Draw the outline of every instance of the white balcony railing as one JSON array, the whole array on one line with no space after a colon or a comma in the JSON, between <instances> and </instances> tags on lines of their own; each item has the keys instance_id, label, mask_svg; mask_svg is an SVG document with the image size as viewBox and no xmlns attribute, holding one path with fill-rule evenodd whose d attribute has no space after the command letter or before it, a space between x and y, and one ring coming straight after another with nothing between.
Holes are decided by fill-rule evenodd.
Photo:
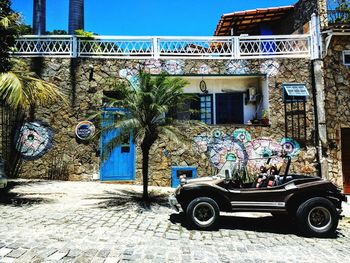
<instances>
[{"instance_id":1,"label":"white balcony railing","mask_svg":"<svg viewBox=\"0 0 350 263\"><path fill-rule=\"evenodd\" d=\"M73 48L74 38L71 36L50 36L52 35L42 36L29 35L27 36L23 36L17 39L16 40L14 49L13 54L17 56L31 57L42 56L69 57L74 56Z\"/></svg>"},{"instance_id":2,"label":"white balcony railing","mask_svg":"<svg viewBox=\"0 0 350 263\"><path fill-rule=\"evenodd\" d=\"M43 36L37 36L29 35L17 38L13 54L14 56L33 57L43 56L50 57L74 57L97 58L140 59L160 58L165 59L246 59L273 58L311 58L312 54L311 35L264 36L217 37L149 37L97 36L93 39L89 39L72 36L51 35Z\"/></svg>"}]
</instances>

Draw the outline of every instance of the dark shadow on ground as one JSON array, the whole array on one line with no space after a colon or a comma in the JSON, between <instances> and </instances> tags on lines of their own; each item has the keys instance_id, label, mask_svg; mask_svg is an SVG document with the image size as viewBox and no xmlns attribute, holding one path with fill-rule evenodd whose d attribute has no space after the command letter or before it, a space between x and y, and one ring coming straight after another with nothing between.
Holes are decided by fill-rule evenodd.
<instances>
[{"instance_id":1,"label":"dark shadow on ground","mask_svg":"<svg viewBox=\"0 0 350 263\"><path fill-rule=\"evenodd\" d=\"M9 181L7 186L5 189L1 189L0 192L0 205L22 206L33 205L43 203L49 203L50 201L49 199L38 197L33 197L27 196L30 194L25 194L17 193L13 191L16 187L24 185L36 184L40 184L40 181Z\"/></svg>"},{"instance_id":2,"label":"dark shadow on ground","mask_svg":"<svg viewBox=\"0 0 350 263\"><path fill-rule=\"evenodd\" d=\"M294 234L299 236L303 236L298 229L294 219L286 217L263 216L258 218L252 217L248 217L236 216L234 214L230 215L224 215L220 216L217 228L210 231L216 231L220 229L233 230L242 230L259 232L264 233L272 233L284 235ZM175 213L170 215L170 221L174 224L181 224L181 226L186 228L190 230L194 229L188 224L184 213L180 213ZM337 233L328 238L335 238L341 235L338 231Z\"/></svg>"},{"instance_id":3,"label":"dark shadow on ground","mask_svg":"<svg viewBox=\"0 0 350 263\"><path fill-rule=\"evenodd\" d=\"M144 210L152 210L153 207L169 207L168 202L168 194L160 193L156 191L150 191L149 194L150 198L150 202L144 202L142 199L142 193L131 190L118 190L118 192L114 192L106 191L102 194L97 196L91 196L87 199L93 200L97 200L97 207L102 209L113 208L117 210L122 210L134 207L138 208L141 212Z\"/></svg>"}]
</instances>

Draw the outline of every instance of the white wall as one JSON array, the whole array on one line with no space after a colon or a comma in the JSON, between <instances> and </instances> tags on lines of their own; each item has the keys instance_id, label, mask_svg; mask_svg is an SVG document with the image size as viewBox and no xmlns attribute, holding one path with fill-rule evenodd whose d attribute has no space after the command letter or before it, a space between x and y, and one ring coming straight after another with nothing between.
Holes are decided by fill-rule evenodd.
<instances>
[{"instance_id":1,"label":"white wall","mask_svg":"<svg viewBox=\"0 0 350 263\"><path fill-rule=\"evenodd\" d=\"M182 78L188 81L189 85L185 87L184 91L187 93L201 93L199 86L200 81L203 79L206 83L207 88L209 94L214 94L214 102L216 93L236 92L246 92L248 89L253 87L256 88L257 92L263 95L261 106L259 108L260 113L257 114L260 119L262 109L268 108L268 92L267 83L264 77L260 76L205 76L202 78L202 76L183 76ZM244 111L244 123L246 123L254 118L257 107L256 103L251 103L245 104L245 100L246 94L244 94L244 99L243 103ZM215 114L214 115L214 124L215 122Z\"/></svg>"}]
</instances>

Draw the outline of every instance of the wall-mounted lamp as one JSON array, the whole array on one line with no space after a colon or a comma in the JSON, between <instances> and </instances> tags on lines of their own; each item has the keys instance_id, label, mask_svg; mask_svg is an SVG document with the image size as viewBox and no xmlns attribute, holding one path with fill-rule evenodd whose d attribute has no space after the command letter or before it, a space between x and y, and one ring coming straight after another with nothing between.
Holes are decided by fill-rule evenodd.
<instances>
[{"instance_id":1,"label":"wall-mounted lamp","mask_svg":"<svg viewBox=\"0 0 350 263\"><path fill-rule=\"evenodd\" d=\"M208 93L206 82L203 80L203 77L202 80L200 82L199 86L201 91L206 94Z\"/></svg>"},{"instance_id":2,"label":"wall-mounted lamp","mask_svg":"<svg viewBox=\"0 0 350 263\"><path fill-rule=\"evenodd\" d=\"M95 79L93 77L94 72L94 68L92 64L90 64L89 67L89 82L90 82Z\"/></svg>"}]
</instances>

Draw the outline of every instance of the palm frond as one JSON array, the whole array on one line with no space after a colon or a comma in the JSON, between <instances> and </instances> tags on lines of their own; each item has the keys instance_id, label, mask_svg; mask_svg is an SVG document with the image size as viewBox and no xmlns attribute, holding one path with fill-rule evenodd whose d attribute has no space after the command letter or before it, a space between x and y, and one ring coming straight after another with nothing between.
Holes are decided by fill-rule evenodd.
<instances>
[{"instance_id":1,"label":"palm frond","mask_svg":"<svg viewBox=\"0 0 350 263\"><path fill-rule=\"evenodd\" d=\"M115 136L108 141L108 143L104 144L102 148L101 156L102 162L106 161L113 151L117 147L124 142L124 136L120 135L119 136Z\"/></svg>"},{"instance_id":2,"label":"palm frond","mask_svg":"<svg viewBox=\"0 0 350 263\"><path fill-rule=\"evenodd\" d=\"M195 126L199 128L201 128L206 131L210 131L211 130L209 126L205 123L201 121L197 120L186 120L182 121L176 120L172 123L175 125L181 127L188 127Z\"/></svg>"},{"instance_id":3,"label":"palm frond","mask_svg":"<svg viewBox=\"0 0 350 263\"><path fill-rule=\"evenodd\" d=\"M184 147L184 140L182 140L182 138L181 134L178 129L177 129L172 126L162 126L160 130L160 136L164 135L167 138L172 141L176 144L182 144Z\"/></svg>"},{"instance_id":4,"label":"palm frond","mask_svg":"<svg viewBox=\"0 0 350 263\"><path fill-rule=\"evenodd\" d=\"M7 16L0 16L0 27L7 29L12 26L18 23L19 17L17 13L14 13Z\"/></svg>"},{"instance_id":5,"label":"palm frond","mask_svg":"<svg viewBox=\"0 0 350 263\"><path fill-rule=\"evenodd\" d=\"M0 76L0 95L3 100L10 106L15 109L19 108L20 106L24 108L29 108L29 102L24 93L24 85L21 78L20 78L15 74L12 72L9 72L5 73L1 73Z\"/></svg>"},{"instance_id":6,"label":"palm frond","mask_svg":"<svg viewBox=\"0 0 350 263\"><path fill-rule=\"evenodd\" d=\"M32 106L47 106L60 100L61 102L68 103L64 97L55 85L40 79L35 74L31 72L21 71L11 71L0 74L0 96L8 105L14 109L22 108L24 110L28 110Z\"/></svg>"},{"instance_id":7,"label":"palm frond","mask_svg":"<svg viewBox=\"0 0 350 263\"><path fill-rule=\"evenodd\" d=\"M87 120L92 121L92 120L96 120L100 121L102 120L102 116L104 112L103 110L99 110L95 112L87 117Z\"/></svg>"},{"instance_id":8,"label":"palm frond","mask_svg":"<svg viewBox=\"0 0 350 263\"><path fill-rule=\"evenodd\" d=\"M131 133L133 136L133 138L140 136L143 136L143 134L140 134L142 129L138 129L139 125L137 119L124 119L126 120L119 121L103 127L102 129L102 133L105 137L108 134L113 137L104 145L103 149L105 149L102 154L102 160L106 160L111 153L115 148L121 144L122 144L129 140Z\"/></svg>"},{"instance_id":9,"label":"palm frond","mask_svg":"<svg viewBox=\"0 0 350 263\"><path fill-rule=\"evenodd\" d=\"M11 22L10 18L6 16L4 17L0 17L0 26L6 29L10 26Z\"/></svg>"}]
</instances>

